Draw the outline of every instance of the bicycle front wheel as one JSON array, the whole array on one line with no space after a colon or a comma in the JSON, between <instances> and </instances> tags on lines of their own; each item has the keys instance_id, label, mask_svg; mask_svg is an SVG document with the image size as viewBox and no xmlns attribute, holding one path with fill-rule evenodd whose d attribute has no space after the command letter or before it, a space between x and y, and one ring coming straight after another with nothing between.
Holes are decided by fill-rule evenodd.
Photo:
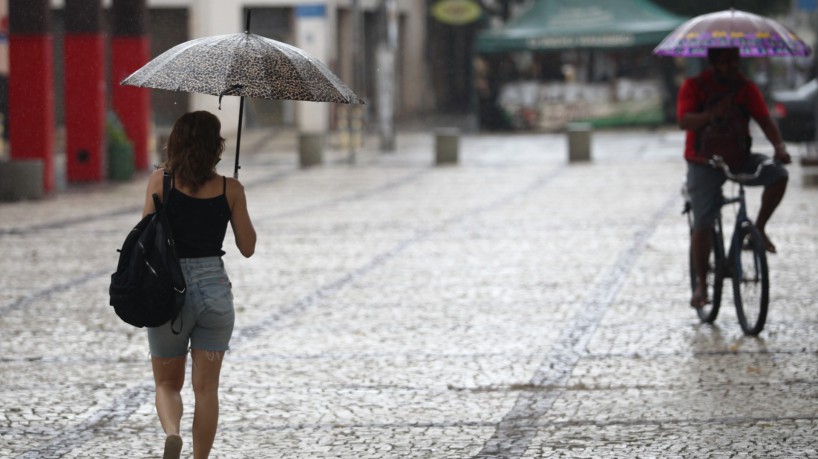
<instances>
[{"instance_id":1,"label":"bicycle front wheel","mask_svg":"<svg viewBox=\"0 0 818 459\"><path fill-rule=\"evenodd\" d=\"M712 247L708 259L708 264L706 276L707 288L707 297L709 302L700 308L696 309L699 319L704 323L713 323L716 319L718 315L722 293L724 275L725 257L720 221L717 222L712 231ZM695 264L691 252L690 257L690 267L691 289L695 291L697 284L697 280Z\"/></svg>"},{"instance_id":2,"label":"bicycle front wheel","mask_svg":"<svg viewBox=\"0 0 818 459\"><path fill-rule=\"evenodd\" d=\"M748 335L757 335L764 329L768 309L769 291L768 267L764 242L760 233L751 223L742 225L740 236L740 245L734 249L733 271L732 275L735 306L740 324L744 332Z\"/></svg>"}]
</instances>

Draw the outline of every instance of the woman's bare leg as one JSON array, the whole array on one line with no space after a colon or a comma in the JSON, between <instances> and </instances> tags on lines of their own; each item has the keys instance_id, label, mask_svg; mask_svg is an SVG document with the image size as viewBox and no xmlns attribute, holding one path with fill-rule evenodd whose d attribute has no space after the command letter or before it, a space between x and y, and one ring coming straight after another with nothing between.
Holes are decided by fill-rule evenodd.
<instances>
[{"instance_id":1,"label":"woman's bare leg","mask_svg":"<svg viewBox=\"0 0 818 459\"><path fill-rule=\"evenodd\" d=\"M157 411L162 427L167 435L178 435L180 431L180 424L183 412L183 405L181 395L181 391L184 383L186 356L170 358L152 358L152 365L156 389L155 401Z\"/></svg>"},{"instance_id":2,"label":"woman's bare leg","mask_svg":"<svg viewBox=\"0 0 818 459\"><path fill-rule=\"evenodd\" d=\"M192 373L192 381L195 398L195 405L193 423L193 447L194 459L204 459L208 457L214 441L218 425L219 409L218 393L220 373L224 352L216 352L197 349L192 349L191 354L193 362Z\"/></svg>"}]
</instances>

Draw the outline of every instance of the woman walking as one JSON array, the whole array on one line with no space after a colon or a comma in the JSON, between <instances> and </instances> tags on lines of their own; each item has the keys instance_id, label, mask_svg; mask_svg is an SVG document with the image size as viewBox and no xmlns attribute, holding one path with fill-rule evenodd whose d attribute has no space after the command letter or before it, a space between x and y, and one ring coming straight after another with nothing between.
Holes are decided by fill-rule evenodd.
<instances>
[{"instance_id":1,"label":"woman walking","mask_svg":"<svg viewBox=\"0 0 818 459\"><path fill-rule=\"evenodd\" d=\"M162 168L151 174L147 188L143 216L155 211L152 194L163 196L163 168L171 174L171 188L165 208L173 231L176 249L187 284L185 303L181 315L182 332L175 334L169 322L159 327L147 329L156 389L155 400L158 416L165 433L164 458L179 458L182 447L180 426L183 410L181 391L185 380L186 357L189 349L192 362L191 376L195 402L192 431L194 459L208 458L217 430L219 410L218 388L222 361L230 340L234 324L233 294L221 257L224 253L222 246L228 222L232 227L237 247L243 256L250 257L255 251L256 234L249 215L243 185L237 180L216 174L216 165L224 148L224 140L220 134L220 120L210 112L196 111L181 116L175 123L167 143L167 158Z\"/></svg>"}]
</instances>

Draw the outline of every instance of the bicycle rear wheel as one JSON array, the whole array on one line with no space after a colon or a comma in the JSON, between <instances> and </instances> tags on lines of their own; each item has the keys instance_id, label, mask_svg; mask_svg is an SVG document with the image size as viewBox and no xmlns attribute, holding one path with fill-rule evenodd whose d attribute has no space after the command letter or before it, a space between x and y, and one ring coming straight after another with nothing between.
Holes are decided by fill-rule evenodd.
<instances>
[{"instance_id":1,"label":"bicycle rear wheel","mask_svg":"<svg viewBox=\"0 0 818 459\"><path fill-rule=\"evenodd\" d=\"M709 302L700 308L696 308L697 315L703 323L713 323L717 318L720 306L723 284L725 260L723 240L721 232L721 222L717 221L712 231L712 247L709 255L707 272L706 276L707 288L707 295ZM690 257L690 266L691 292L696 290L697 281L695 265L691 252Z\"/></svg>"},{"instance_id":2,"label":"bicycle rear wheel","mask_svg":"<svg viewBox=\"0 0 818 459\"><path fill-rule=\"evenodd\" d=\"M739 322L744 332L748 335L757 335L764 329L768 309L769 291L768 267L764 242L760 233L753 225L748 222L741 226L740 240L741 244L734 250L733 271L733 283L734 299Z\"/></svg>"}]
</instances>

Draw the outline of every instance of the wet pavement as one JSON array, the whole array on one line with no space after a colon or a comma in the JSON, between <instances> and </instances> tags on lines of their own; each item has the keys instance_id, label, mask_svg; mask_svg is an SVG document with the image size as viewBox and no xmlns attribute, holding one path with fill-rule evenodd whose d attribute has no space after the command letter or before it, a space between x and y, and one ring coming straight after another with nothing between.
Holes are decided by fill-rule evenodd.
<instances>
[{"instance_id":1,"label":"wet pavement","mask_svg":"<svg viewBox=\"0 0 818 459\"><path fill-rule=\"evenodd\" d=\"M767 229L780 251L771 257L771 305L767 326L758 338L742 336L727 287L716 326L701 325L688 304L687 229L679 191L684 168L681 158L682 133L675 130L594 132L592 163L568 164L565 135L463 135L458 165L435 166L432 131L400 132L397 152L380 154L373 139L348 164L349 153L332 147L323 166L300 170L292 134L248 133L242 138L243 180L259 238L256 255L247 261L240 256L228 231L225 261L234 286L238 323L222 375L220 428L211 458L259 458L818 457L818 283L818 188L803 186L800 165L791 165L791 188ZM72 186L40 202L0 203L0 458L161 457L162 433L154 411L152 379L145 332L120 322L107 304L107 286L123 237L140 216L145 176L128 183ZM189 457L193 393L186 382L183 457ZM228 153L219 172L232 174L232 159ZM750 190L751 209L757 209L758 190Z\"/></svg>"}]
</instances>

